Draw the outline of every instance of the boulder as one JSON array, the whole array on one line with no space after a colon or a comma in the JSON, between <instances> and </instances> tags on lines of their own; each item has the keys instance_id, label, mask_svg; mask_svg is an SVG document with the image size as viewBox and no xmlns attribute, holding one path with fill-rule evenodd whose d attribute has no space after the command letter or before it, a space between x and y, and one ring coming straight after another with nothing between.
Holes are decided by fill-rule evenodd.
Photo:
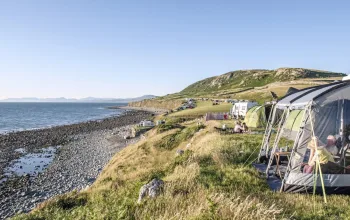
<instances>
[{"instance_id":1,"label":"boulder","mask_svg":"<svg viewBox=\"0 0 350 220\"><path fill-rule=\"evenodd\" d=\"M151 182L150 182L142 186L139 193L138 203L141 203L142 199L148 196L151 198L155 198L160 192L164 184L164 183L162 180L154 178Z\"/></svg>"},{"instance_id":2,"label":"boulder","mask_svg":"<svg viewBox=\"0 0 350 220\"><path fill-rule=\"evenodd\" d=\"M176 151L176 155L179 156L183 154L184 154L184 150L179 149Z\"/></svg>"}]
</instances>

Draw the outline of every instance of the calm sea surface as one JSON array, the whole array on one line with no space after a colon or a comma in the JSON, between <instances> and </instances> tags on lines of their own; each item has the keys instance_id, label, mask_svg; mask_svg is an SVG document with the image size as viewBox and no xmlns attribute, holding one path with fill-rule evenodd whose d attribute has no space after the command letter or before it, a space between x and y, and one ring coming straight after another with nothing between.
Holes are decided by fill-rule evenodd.
<instances>
[{"instance_id":1,"label":"calm sea surface","mask_svg":"<svg viewBox=\"0 0 350 220\"><path fill-rule=\"evenodd\" d=\"M8 132L49 127L59 125L71 124L91 120L103 119L107 117L119 115L124 110L108 109L105 107L116 106L122 106L126 104L104 103L0 103L0 133Z\"/></svg>"}]
</instances>

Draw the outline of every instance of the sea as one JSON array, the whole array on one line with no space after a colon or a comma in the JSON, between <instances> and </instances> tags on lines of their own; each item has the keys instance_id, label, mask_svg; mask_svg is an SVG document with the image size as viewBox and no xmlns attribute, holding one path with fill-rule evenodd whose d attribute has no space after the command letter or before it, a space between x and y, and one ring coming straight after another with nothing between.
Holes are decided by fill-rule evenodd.
<instances>
[{"instance_id":1,"label":"sea","mask_svg":"<svg viewBox=\"0 0 350 220\"><path fill-rule=\"evenodd\" d=\"M107 107L116 106L124 106L127 104L113 103L0 103L0 133L6 133L15 131L19 131L35 129L46 128L54 126L71 124L93 120L97 120L119 115L125 110L117 109L110 109Z\"/></svg>"}]
</instances>

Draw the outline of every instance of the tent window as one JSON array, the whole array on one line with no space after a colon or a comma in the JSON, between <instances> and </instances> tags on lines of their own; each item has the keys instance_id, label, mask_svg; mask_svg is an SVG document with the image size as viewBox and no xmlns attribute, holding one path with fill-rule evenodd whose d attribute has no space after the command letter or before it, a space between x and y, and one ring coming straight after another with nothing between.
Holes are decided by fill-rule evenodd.
<instances>
[{"instance_id":1,"label":"tent window","mask_svg":"<svg viewBox=\"0 0 350 220\"><path fill-rule=\"evenodd\" d=\"M301 123L303 114L301 113L304 111L300 110L294 110L290 113L285 125L285 129L296 131L298 131Z\"/></svg>"}]
</instances>

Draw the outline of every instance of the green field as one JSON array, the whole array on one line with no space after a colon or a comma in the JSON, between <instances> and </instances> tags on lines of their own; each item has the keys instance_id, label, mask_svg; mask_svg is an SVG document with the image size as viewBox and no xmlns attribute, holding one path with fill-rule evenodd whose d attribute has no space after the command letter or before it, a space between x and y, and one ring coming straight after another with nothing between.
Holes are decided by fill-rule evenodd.
<instances>
[{"instance_id":1,"label":"green field","mask_svg":"<svg viewBox=\"0 0 350 220\"><path fill-rule=\"evenodd\" d=\"M194 109L188 109L176 112L169 115L170 116L177 116L175 117L184 116L199 116L204 115L209 112L229 112L232 107L232 104L230 103L221 103L218 105L212 105L212 102L208 101L199 101L198 100L197 105Z\"/></svg>"}]
</instances>

